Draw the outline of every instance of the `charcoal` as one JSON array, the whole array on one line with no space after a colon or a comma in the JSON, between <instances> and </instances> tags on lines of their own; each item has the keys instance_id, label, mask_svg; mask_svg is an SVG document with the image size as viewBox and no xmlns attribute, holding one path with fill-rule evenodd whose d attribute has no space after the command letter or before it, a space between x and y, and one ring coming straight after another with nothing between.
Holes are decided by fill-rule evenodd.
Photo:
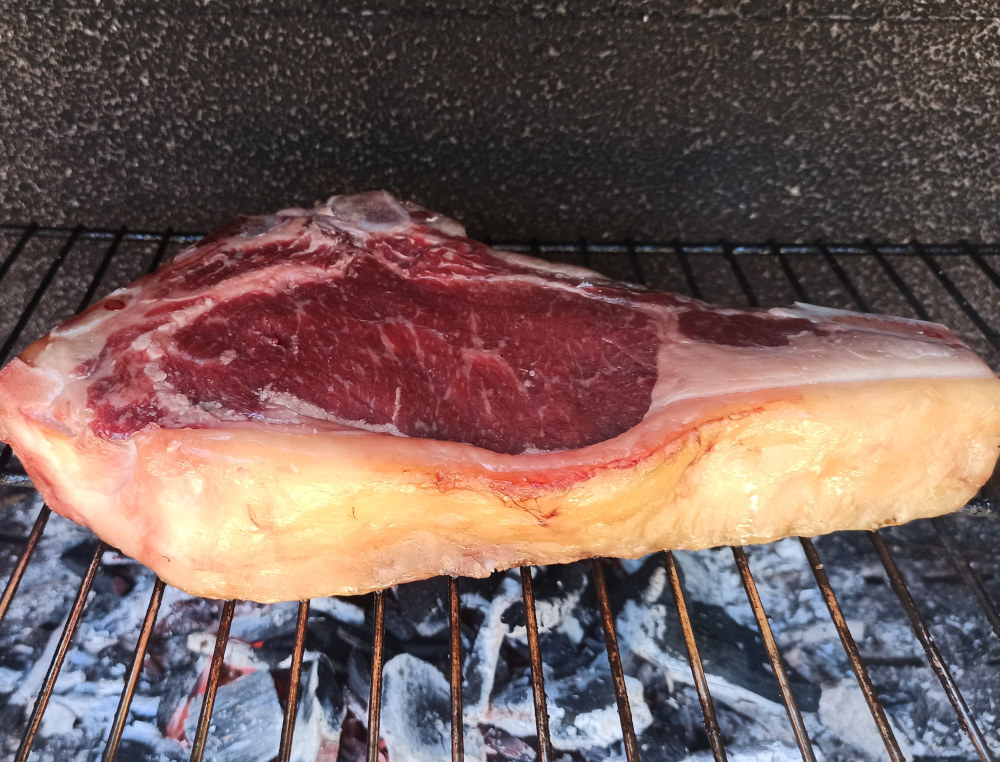
<instances>
[{"instance_id":1,"label":"charcoal","mask_svg":"<svg viewBox=\"0 0 1000 762\"><path fill-rule=\"evenodd\" d=\"M347 687L353 697L361 703L360 709L367 713L371 682L371 653L360 649L352 649L346 660L347 672Z\"/></svg>"},{"instance_id":2,"label":"charcoal","mask_svg":"<svg viewBox=\"0 0 1000 762\"><path fill-rule=\"evenodd\" d=\"M314 600L310 604L306 643L308 649L327 654L335 664L346 665L350 653L354 650L370 651L373 632L372 622L366 622L366 609L359 605L350 601L338 598L323 598ZM289 654L294 639L292 635L284 652ZM275 647L280 647L280 639L276 642Z\"/></svg>"},{"instance_id":3,"label":"charcoal","mask_svg":"<svg viewBox=\"0 0 1000 762\"><path fill-rule=\"evenodd\" d=\"M328 750L339 743L340 730L346 713L346 706L339 680L335 676L333 666L328 658L322 655L303 662L291 757L292 762L315 762L323 750Z\"/></svg>"},{"instance_id":4,"label":"charcoal","mask_svg":"<svg viewBox=\"0 0 1000 762\"><path fill-rule=\"evenodd\" d=\"M98 572L94 579L93 590L102 593L110 593L116 596L125 596L135 587L136 563L130 560L123 561L120 555L113 553L106 553ZM79 543L63 551L60 559L68 568L81 577L85 575L98 544L97 538L92 538Z\"/></svg>"},{"instance_id":5,"label":"charcoal","mask_svg":"<svg viewBox=\"0 0 1000 762\"><path fill-rule=\"evenodd\" d=\"M294 635L296 625L298 604L293 602L265 605L242 601L237 608L230 629L230 637L249 642L263 641L289 634Z\"/></svg>"},{"instance_id":6,"label":"charcoal","mask_svg":"<svg viewBox=\"0 0 1000 762\"><path fill-rule=\"evenodd\" d=\"M486 747L497 755L503 762L535 762L538 756L536 748L525 739L518 738L499 728L490 726L483 731L483 741Z\"/></svg>"},{"instance_id":7,"label":"charcoal","mask_svg":"<svg viewBox=\"0 0 1000 762\"><path fill-rule=\"evenodd\" d=\"M557 630L541 633L539 637L541 650L544 654L545 664L555 679L563 678L585 669L606 651L605 641L590 636L582 637L577 643L572 636L564 631Z\"/></svg>"},{"instance_id":8,"label":"charcoal","mask_svg":"<svg viewBox=\"0 0 1000 762\"><path fill-rule=\"evenodd\" d=\"M554 681L552 685L553 700L559 702L562 713L561 719L553 724L553 736L556 741L565 739L558 745L562 748L599 748L612 745L621 740L620 718L614 686L610 672L599 668L578 673L561 681ZM644 731L650 724L652 719L651 713L645 702L642 684L635 677L625 676L633 725L637 733Z\"/></svg>"},{"instance_id":9,"label":"charcoal","mask_svg":"<svg viewBox=\"0 0 1000 762\"><path fill-rule=\"evenodd\" d=\"M576 603L590 586L589 563L572 563L574 564L553 565L537 568L533 576L533 588L536 600L536 612L542 617L538 604L545 600L554 610L551 621L545 623L546 626L555 626L569 616Z\"/></svg>"},{"instance_id":10,"label":"charcoal","mask_svg":"<svg viewBox=\"0 0 1000 762\"><path fill-rule=\"evenodd\" d=\"M448 681L437 668L411 655L402 654L385 663L381 723L381 731L391 758L411 762L435 762L450 756L450 687Z\"/></svg>"},{"instance_id":11,"label":"charcoal","mask_svg":"<svg viewBox=\"0 0 1000 762\"><path fill-rule=\"evenodd\" d=\"M166 671L166 678L157 685L160 701L156 716L156 724L162 734L166 735L169 727L174 720L176 713L187 703L192 693L195 681L201 670L198 660L189 657L188 661L172 660L171 666ZM186 653L186 649L177 648L170 651L182 650Z\"/></svg>"},{"instance_id":12,"label":"charcoal","mask_svg":"<svg viewBox=\"0 0 1000 762\"><path fill-rule=\"evenodd\" d=\"M131 739L123 739L120 744L118 758L122 760L128 760L131 762L164 762L164 755L163 751L142 741Z\"/></svg>"},{"instance_id":13,"label":"charcoal","mask_svg":"<svg viewBox=\"0 0 1000 762\"><path fill-rule=\"evenodd\" d=\"M367 732L365 724L357 715L349 711L345 717L341 730L336 757L336 762L364 762L368 759L367 752ZM388 756L384 741L380 740L377 755L377 762L388 762ZM324 756L322 761L333 758Z\"/></svg>"},{"instance_id":14,"label":"charcoal","mask_svg":"<svg viewBox=\"0 0 1000 762\"><path fill-rule=\"evenodd\" d=\"M752 694L767 702L775 704L781 702L781 694L770 671L768 657L758 632L735 621L725 607L690 600L687 606L706 671L718 680L737 689L734 696ZM617 622L621 639L628 654L651 660L666 668L668 662L673 665L673 678L687 683L692 680L682 633L676 618L672 596L661 561L653 558L630 579L635 589L622 606ZM800 710L812 712L818 708L820 689L786 666Z\"/></svg>"},{"instance_id":15,"label":"charcoal","mask_svg":"<svg viewBox=\"0 0 1000 762\"><path fill-rule=\"evenodd\" d=\"M800 762L802 754L797 747L783 745L779 743L756 745L731 745L727 747L727 753L730 759L737 759L741 762ZM711 751L705 751L685 757L685 762L712 762L716 759ZM853 762L858 762L857 758L846 758Z\"/></svg>"},{"instance_id":16,"label":"charcoal","mask_svg":"<svg viewBox=\"0 0 1000 762\"><path fill-rule=\"evenodd\" d=\"M421 638L431 638L436 635L445 634L450 625L447 582L443 577L429 580L418 581L391 590L386 596L385 626L387 631L402 641L414 641Z\"/></svg>"},{"instance_id":17,"label":"charcoal","mask_svg":"<svg viewBox=\"0 0 1000 762\"><path fill-rule=\"evenodd\" d=\"M474 640L463 658L463 684L464 704L473 715L486 713L493 690L502 645L509 630L506 623L508 610L514 606L523 604L520 585L511 574L505 574L492 599L487 602L483 622ZM521 626L524 622L522 613Z\"/></svg>"},{"instance_id":18,"label":"charcoal","mask_svg":"<svg viewBox=\"0 0 1000 762\"><path fill-rule=\"evenodd\" d=\"M189 633L199 631L214 631L218 628L223 602L218 600L193 597L171 588L167 588L154 631L155 636L154 640L168 638L176 635L185 636Z\"/></svg>"},{"instance_id":19,"label":"charcoal","mask_svg":"<svg viewBox=\"0 0 1000 762\"><path fill-rule=\"evenodd\" d=\"M206 758L215 762L271 762L279 747L283 715L270 673L266 670L259 670L218 688L212 715L212 727L206 742ZM184 723L184 730L188 740L195 737L202 701L192 702L190 714Z\"/></svg>"},{"instance_id":20,"label":"charcoal","mask_svg":"<svg viewBox=\"0 0 1000 762\"><path fill-rule=\"evenodd\" d=\"M371 606L362 606L361 601L367 599L347 599L339 597L326 597L310 600L310 618L328 617L330 620L359 627L365 624L366 612Z\"/></svg>"},{"instance_id":21,"label":"charcoal","mask_svg":"<svg viewBox=\"0 0 1000 762\"><path fill-rule=\"evenodd\" d=\"M562 680L546 680L545 686L549 710L549 726L553 747L562 750L582 750L591 752L591 756L621 741L621 726L614 686L606 663ZM487 721L515 736L524 737L533 733L535 719L532 684L526 674L513 682L493 700ZM644 701L642 684L626 675L626 684L634 727L638 733L648 727L652 719L650 712Z\"/></svg>"},{"instance_id":22,"label":"charcoal","mask_svg":"<svg viewBox=\"0 0 1000 762\"><path fill-rule=\"evenodd\" d=\"M653 718L649 726L636 735L642 759L646 762L671 762L687 758L689 752L710 748L705 730L704 719L697 696L688 694L683 687L669 684L662 670L647 664L637 670L638 676L644 688L644 698Z\"/></svg>"}]
</instances>

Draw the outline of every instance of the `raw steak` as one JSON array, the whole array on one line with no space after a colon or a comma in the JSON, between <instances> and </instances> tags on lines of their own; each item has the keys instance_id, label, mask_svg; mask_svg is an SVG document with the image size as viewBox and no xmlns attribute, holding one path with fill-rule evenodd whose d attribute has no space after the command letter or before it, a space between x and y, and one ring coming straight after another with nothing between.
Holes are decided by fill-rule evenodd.
<instances>
[{"instance_id":1,"label":"raw steak","mask_svg":"<svg viewBox=\"0 0 1000 762\"><path fill-rule=\"evenodd\" d=\"M197 594L267 601L362 592L440 573L481 576L516 564L564 562L593 555L636 556L662 548L694 548L884 525L958 509L991 474L1000 441L1000 380L943 326L804 306L766 311L719 310L696 300L611 281L593 272L496 251L466 238L457 223L382 193L332 198L325 206L239 220L187 250L160 271L112 294L34 344L0 374L0 429L51 506L154 569L165 581Z\"/></svg>"}]
</instances>

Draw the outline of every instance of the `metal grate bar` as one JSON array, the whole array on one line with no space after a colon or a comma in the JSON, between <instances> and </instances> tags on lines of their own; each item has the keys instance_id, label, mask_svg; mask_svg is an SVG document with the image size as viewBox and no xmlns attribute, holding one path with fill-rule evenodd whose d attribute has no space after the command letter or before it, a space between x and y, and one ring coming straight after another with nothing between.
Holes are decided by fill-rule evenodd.
<instances>
[{"instance_id":1,"label":"metal grate bar","mask_svg":"<svg viewBox=\"0 0 1000 762\"><path fill-rule=\"evenodd\" d=\"M867 245L868 252L872 255L893 284L902 295L920 320L930 320L929 314L912 289L888 260L881 250L872 242L868 240ZM844 281L849 282L845 275Z\"/></svg>"},{"instance_id":2,"label":"metal grate bar","mask_svg":"<svg viewBox=\"0 0 1000 762\"><path fill-rule=\"evenodd\" d=\"M935 642L913 599L884 539L875 531L868 534L887 573L891 585L901 602L913 629L925 652L932 668L937 676L956 712L960 725L971 741L981 759L985 762L990 762L993 757L977 724Z\"/></svg>"},{"instance_id":3,"label":"metal grate bar","mask_svg":"<svg viewBox=\"0 0 1000 762\"><path fill-rule=\"evenodd\" d=\"M707 737L714 756L717 762L726 762L727 756L721 731L718 722L703 663L701 659L674 557L670 551L665 551L663 561L671 587L676 608L687 650L695 686L703 712Z\"/></svg>"},{"instance_id":4,"label":"metal grate bar","mask_svg":"<svg viewBox=\"0 0 1000 762\"><path fill-rule=\"evenodd\" d=\"M979 250L971 245L967 241L960 244L963 253L970 258L997 289L1000 289L1000 276L994 268L982 258Z\"/></svg>"},{"instance_id":5,"label":"metal grate bar","mask_svg":"<svg viewBox=\"0 0 1000 762\"><path fill-rule=\"evenodd\" d=\"M732 550L741 578L780 689L798 746L805 762L816 762L816 758L800 711L795 700L787 674L776 642L749 566L748 560L742 547L734 546Z\"/></svg>"},{"instance_id":6,"label":"metal grate bar","mask_svg":"<svg viewBox=\"0 0 1000 762\"><path fill-rule=\"evenodd\" d=\"M636 249L635 243L627 239L624 245L636 282L645 286L647 282L644 270Z\"/></svg>"},{"instance_id":7,"label":"metal grate bar","mask_svg":"<svg viewBox=\"0 0 1000 762\"><path fill-rule=\"evenodd\" d=\"M18 225L6 224L0 225L0 236L9 237L20 236L30 231L35 236L39 238L56 239L65 239L69 236L72 229L63 227L41 226L33 223L28 225ZM119 233L120 229L102 228L80 228L79 238L90 240L113 240ZM134 241L156 241L164 237L164 232L139 230L126 232L123 240ZM192 232L171 233L174 239L184 243L194 243L204 237L204 233Z\"/></svg>"},{"instance_id":8,"label":"metal grate bar","mask_svg":"<svg viewBox=\"0 0 1000 762\"><path fill-rule=\"evenodd\" d=\"M821 244L820 249L824 259L838 280L847 292L850 298L857 306L861 310L865 312L871 312L871 307L857 289L841 265L827 246Z\"/></svg>"},{"instance_id":9,"label":"metal grate bar","mask_svg":"<svg viewBox=\"0 0 1000 762\"><path fill-rule=\"evenodd\" d=\"M464 758L464 727L462 693L462 671L460 601L456 577L448 577L450 622L450 655L451 726L452 756L453 762L462 762Z\"/></svg>"},{"instance_id":10,"label":"metal grate bar","mask_svg":"<svg viewBox=\"0 0 1000 762\"><path fill-rule=\"evenodd\" d=\"M309 614L309 600L299 602L297 620L296 633L292 656L287 701L284 714L278 758L279 762L289 762L291 754L301 676L301 671Z\"/></svg>"},{"instance_id":11,"label":"metal grate bar","mask_svg":"<svg viewBox=\"0 0 1000 762\"><path fill-rule=\"evenodd\" d=\"M25 762L28 758L36 735L40 727L43 715L47 707L74 634L78 626L104 552L109 548L104 542L99 542L95 549L86 573L82 581L59 640L56 650L47 672L15 757L15 762Z\"/></svg>"},{"instance_id":12,"label":"metal grate bar","mask_svg":"<svg viewBox=\"0 0 1000 762\"><path fill-rule=\"evenodd\" d=\"M762 244L718 242L705 243L672 241L631 243L639 254L675 254L679 251L693 255L720 255L727 244L737 256L773 253L773 247L778 246L782 252L792 255L815 255L825 248L837 256L845 255L854 256L866 254L871 243L781 243L767 242ZM535 251L541 254L564 253L567 249L566 241L542 241L535 239L527 243L523 240L494 240L491 236L476 234L480 241L496 248L514 251ZM31 231L33 237L65 240L71 233L71 228L30 224L0 224L0 237L20 237ZM953 257L966 255L969 248L990 253L1000 253L1000 247L994 244L970 244L963 242L955 244L931 244L924 247L935 256ZM586 245L591 253L612 254L625 252L630 243L627 239L620 242L587 241ZM82 228L79 238L90 240L111 240L118 234L119 228ZM126 233L123 240L145 242L161 240L164 231L132 230ZM909 244L879 243L878 249L888 255L911 254L913 247ZM170 233L172 239L180 243L196 243L204 237L204 232L179 231Z\"/></svg>"},{"instance_id":13,"label":"metal grate bar","mask_svg":"<svg viewBox=\"0 0 1000 762\"><path fill-rule=\"evenodd\" d=\"M943 287L949 294L964 313L993 347L1000 347L1000 334L988 324L978 311L971 304L954 282L937 262L925 249L922 245L914 242L914 248L917 254L928 267Z\"/></svg>"},{"instance_id":14,"label":"metal grate bar","mask_svg":"<svg viewBox=\"0 0 1000 762\"><path fill-rule=\"evenodd\" d=\"M126 228L122 227L112 240L96 269L87 289L78 306L76 312L80 312L90 305L95 296L101 282L126 233Z\"/></svg>"},{"instance_id":15,"label":"metal grate bar","mask_svg":"<svg viewBox=\"0 0 1000 762\"><path fill-rule=\"evenodd\" d=\"M102 758L102 762L111 762L116 758L128 714L143 665L144 659L162 600L165 584L158 576L155 582L146 614L141 627L132 662L129 668L119 705L117 709Z\"/></svg>"},{"instance_id":16,"label":"metal grate bar","mask_svg":"<svg viewBox=\"0 0 1000 762\"><path fill-rule=\"evenodd\" d=\"M36 547L51 514L51 510L47 505L43 505L34 523L24 550L9 578L8 582L0 599L0 622L2 622L8 611L12 600L22 579L28 563Z\"/></svg>"},{"instance_id":17,"label":"metal grate bar","mask_svg":"<svg viewBox=\"0 0 1000 762\"><path fill-rule=\"evenodd\" d=\"M154 272L162 263L165 256L168 244L172 240L180 240L182 237L175 236L169 228L159 237L159 244L155 253L147 269L147 274Z\"/></svg>"},{"instance_id":18,"label":"metal grate bar","mask_svg":"<svg viewBox=\"0 0 1000 762\"><path fill-rule=\"evenodd\" d=\"M723 255L730 267L741 289L745 295L749 306L754 307L759 306L759 302L746 274L744 270L737 260L732 245L727 242L722 242L721 245L723 251Z\"/></svg>"},{"instance_id":19,"label":"metal grate bar","mask_svg":"<svg viewBox=\"0 0 1000 762\"><path fill-rule=\"evenodd\" d=\"M5 363L31 317L38 306L44 294L53 281L57 273L75 244L81 232L81 228L76 228L72 232L57 256L50 265L21 315L17 323L8 336L6 341L0 349L0 364Z\"/></svg>"},{"instance_id":20,"label":"metal grate bar","mask_svg":"<svg viewBox=\"0 0 1000 762\"><path fill-rule=\"evenodd\" d=\"M372 653L372 668L368 719L367 762L377 762L379 754L380 738L379 732L382 692L384 639L384 591L377 591L374 595L374 627Z\"/></svg>"},{"instance_id":21,"label":"metal grate bar","mask_svg":"<svg viewBox=\"0 0 1000 762\"><path fill-rule=\"evenodd\" d=\"M797 275L792 268L786 255L777 244L771 243L769 246L769 252L776 256L783 274L793 290L796 300L805 302L808 301L808 296L806 291Z\"/></svg>"},{"instance_id":22,"label":"metal grate bar","mask_svg":"<svg viewBox=\"0 0 1000 762\"><path fill-rule=\"evenodd\" d=\"M1000 639L1000 612L986 590L982 582L972 569L970 563L959 547L944 517L935 517L930 520L942 543L951 557L954 565L959 574L975 595L983 609L995 635Z\"/></svg>"},{"instance_id":23,"label":"metal grate bar","mask_svg":"<svg viewBox=\"0 0 1000 762\"><path fill-rule=\"evenodd\" d=\"M236 600L227 600L223 607L217 634L216 642L202 704L190 758L191 762L201 762L204 756L214 703L224 663L224 659L235 608Z\"/></svg>"},{"instance_id":24,"label":"metal grate bar","mask_svg":"<svg viewBox=\"0 0 1000 762\"><path fill-rule=\"evenodd\" d=\"M591 569L601 614L608 658L615 689L618 710L623 736L626 759L630 762L638 762L639 752L617 639L602 562L600 559L591 559Z\"/></svg>"},{"instance_id":25,"label":"metal grate bar","mask_svg":"<svg viewBox=\"0 0 1000 762\"><path fill-rule=\"evenodd\" d=\"M22 314L0 354L0 363L4 362L14 346L51 283L69 252L82 233L82 228L76 228L69 235L67 242L45 275ZM112 238L111 242L89 283L87 289L75 312L80 312L90 304L101 282L127 231L123 226ZM0 281L5 276L11 264L23 249L28 240L36 231L36 227L29 227L14 249L0 268ZM6 467L11 455L11 448L5 444L0 459L0 468ZM2 483L30 483L30 481L7 477Z\"/></svg>"},{"instance_id":26,"label":"metal grate bar","mask_svg":"<svg viewBox=\"0 0 1000 762\"><path fill-rule=\"evenodd\" d=\"M586 240L581 238L577 244L577 250L580 256L580 261L583 267L592 268L589 243Z\"/></svg>"},{"instance_id":27,"label":"metal grate bar","mask_svg":"<svg viewBox=\"0 0 1000 762\"><path fill-rule=\"evenodd\" d=\"M12 266L19 259L27 244L36 234L38 229L38 225L32 224L23 229L19 234L19 239L15 244L11 251L0 266L0 283L4 279ZM0 453L0 468L6 467L12 455L12 450L9 445L4 444ZM4 358L0 358L1 364Z\"/></svg>"},{"instance_id":28,"label":"metal grate bar","mask_svg":"<svg viewBox=\"0 0 1000 762\"><path fill-rule=\"evenodd\" d=\"M0 281L2 281L6 276L12 266L20 257L28 243L37 233L38 229L37 225L31 225L26 227L19 234L19 239L15 244L11 251L0 266Z\"/></svg>"},{"instance_id":29,"label":"metal grate bar","mask_svg":"<svg viewBox=\"0 0 1000 762\"><path fill-rule=\"evenodd\" d=\"M539 762L552 762L553 754L548 723L548 715L544 685L542 661L539 642L533 585L529 567L520 567L520 573L525 611L526 629L530 656L534 706L536 718L536 728L539 747Z\"/></svg>"},{"instance_id":30,"label":"metal grate bar","mask_svg":"<svg viewBox=\"0 0 1000 762\"><path fill-rule=\"evenodd\" d=\"M703 299L703 294L695 276L689 259L686 252L685 248L678 243L673 244L673 252L679 263L687 285L688 291L692 297L699 299Z\"/></svg>"},{"instance_id":31,"label":"metal grate bar","mask_svg":"<svg viewBox=\"0 0 1000 762\"><path fill-rule=\"evenodd\" d=\"M804 537L799 537L801 544L823 596L832 619L843 646L890 758L895 762L905 762L905 758L897 742L884 710L838 602L822 562L812 541Z\"/></svg>"}]
</instances>

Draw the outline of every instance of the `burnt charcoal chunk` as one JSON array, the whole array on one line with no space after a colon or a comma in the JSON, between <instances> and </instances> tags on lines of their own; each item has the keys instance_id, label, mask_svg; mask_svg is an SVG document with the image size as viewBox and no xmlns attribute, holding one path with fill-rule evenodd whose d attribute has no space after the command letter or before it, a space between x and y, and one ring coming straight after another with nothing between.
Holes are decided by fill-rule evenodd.
<instances>
[{"instance_id":1,"label":"burnt charcoal chunk","mask_svg":"<svg viewBox=\"0 0 1000 762\"><path fill-rule=\"evenodd\" d=\"M386 599L386 629L401 640L410 641L420 638L433 638L449 628L450 618L447 581L442 578L429 580L412 582L389 593Z\"/></svg>"},{"instance_id":2,"label":"burnt charcoal chunk","mask_svg":"<svg viewBox=\"0 0 1000 762\"><path fill-rule=\"evenodd\" d=\"M206 750L216 762L270 762L279 744L283 716L273 680L268 670L258 670L218 688L212 715L213 732L208 734ZM184 724L184 730L188 740L195 737L202 702L200 698L192 703L191 710Z\"/></svg>"}]
</instances>

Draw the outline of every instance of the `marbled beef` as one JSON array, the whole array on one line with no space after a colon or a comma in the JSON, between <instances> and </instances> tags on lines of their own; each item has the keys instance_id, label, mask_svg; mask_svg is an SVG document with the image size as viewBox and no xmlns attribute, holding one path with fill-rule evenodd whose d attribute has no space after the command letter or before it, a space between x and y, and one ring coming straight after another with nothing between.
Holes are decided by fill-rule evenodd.
<instances>
[{"instance_id":1,"label":"marbled beef","mask_svg":"<svg viewBox=\"0 0 1000 762\"><path fill-rule=\"evenodd\" d=\"M731 310L606 279L593 272L494 250L467 238L455 222L380 192L335 198L316 208L238 220L184 252L160 271L112 294L41 339L0 373L0 428L51 506L147 564L169 582L200 594L270 600L358 592L439 573L480 575L521 563L551 563L599 554L635 556L660 548L691 548L893 523L959 508L990 474L1000 441L1000 380L943 326L800 306L764 311Z\"/></svg>"}]
</instances>

